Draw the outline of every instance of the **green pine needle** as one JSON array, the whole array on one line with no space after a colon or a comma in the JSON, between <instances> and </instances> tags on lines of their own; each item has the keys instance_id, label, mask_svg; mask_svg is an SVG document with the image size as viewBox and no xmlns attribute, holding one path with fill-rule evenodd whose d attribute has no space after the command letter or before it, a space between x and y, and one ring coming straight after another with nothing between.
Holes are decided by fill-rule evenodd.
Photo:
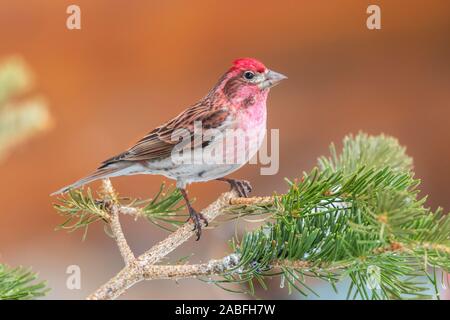
<instances>
[{"instance_id":1,"label":"green pine needle","mask_svg":"<svg viewBox=\"0 0 450 320\"><path fill-rule=\"evenodd\" d=\"M37 275L28 269L21 267L12 268L4 264L0 264L0 300L26 300L44 296L49 290L46 286L45 282L36 282Z\"/></svg>"},{"instance_id":2,"label":"green pine needle","mask_svg":"<svg viewBox=\"0 0 450 320\"><path fill-rule=\"evenodd\" d=\"M245 233L241 239L234 239L232 247L235 253L241 255L240 264L225 275L228 282L240 282L242 278L251 279L249 291L253 291L253 281L260 283L265 278L280 276L288 282L288 288L297 290L301 294L316 294L306 285L305 277L320 279L328 282L334 287L337 281L350 278L351 282L347 298L379 299L429 298L428 287L422 282L428 276L427 267L439 268L448 272L450 268L450 218L439 209L434 213L424 206L425 199L418 196L419 181L414 179L411 169L412 161L395 139L381 135L376 137L359 134L344 138L343 150L338 154L333 144L330 149L332 156L319 158L318 167L303 175L301 181L288 181L289 189L287 193L278 198L268 211L266 205L256 208L253 204L249 212L272 213L273 220L255 231ZM273 265L280 261L285 261L280 273L274 275ZM295 269L287 262L303 262L307 267ZM245 208L240 206L241 214L245 214Z\"/></svg>"},{"instance_id":3,"label":"green pine needle","mask_svg":"<svg viewBox=\"0 0 450 320\"><path fill-rule=\"evenodd\" d=\"M83 240L86 236L88 228L92 223L99 221L107 222L109 219L109 215L105 208L104 202L94 197L91 190L88 187L85 193L82 189L70 190L66 196L58 198L58 203L54 204L54 208L66 219L56 229L64 229L70 232L80 229L84 230ZM179 213L184 209L184 204L181 204L183 198L180 192L176 189L169 187L167 189L163 183L160 189L154 198L147 200L129 200L119 199L128 202L124 205L136 208L141 216L145 217L148 221L163 229L171 231L184 222L180 217L185 217Z\"/></svg>"}]
</instances>

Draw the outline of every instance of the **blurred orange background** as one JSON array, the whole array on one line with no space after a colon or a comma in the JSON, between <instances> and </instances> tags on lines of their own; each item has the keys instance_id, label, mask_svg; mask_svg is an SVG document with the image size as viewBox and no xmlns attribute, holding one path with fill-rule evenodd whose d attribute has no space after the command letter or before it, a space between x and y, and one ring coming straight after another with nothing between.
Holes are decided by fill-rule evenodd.
<instances>
[{"instance_id":1,"label":"blurred orange background","mask_svg":"<svg viewBox=\"0 0 450 320\"><path fill-rule=\"evenodd\" d=\"M285 191L284 177L295 177L315 164L317 157L327 152L330 141L340 142L344 135L362 130L372 134L385 133L397 137L414 159L416 175L422 180L423 195L429 194L428 204L434 208L440 206L449 211L450 101L450 3L446 1L364 1L358 0L284 1L159 1L77 0L73 1L27 0L2 0L0 7L0 60L15 54L23 57L35 75L35 91L47 99L53 119L53 128L16 147L8 158L0 164L0 261L13 265L32 266L52 289L47 298L68 299L83 298L120 270L122 261L114 242L105 235L100 224L90 227L86 241L81 241L82 232L68 233L53 230L63 220L53 209L50 193L92 171L103 160L123 150L156 126L174 116L207 93L235 58L250 56L262 60L268 67L287 75L290 79L271 91L268 106L268 127L280 129L280 169L277 175L261 177L258 165L246 166L233 175L253 182L255 196ZM195 280L184 280L179 283L164 281L142 283L130 290L123 298L175 299L180 298L246 298ZM222 257L235 230L231 223L204 234L200 242L190 241L170 256L177 257L193 252L192 262ZM125 232L135 253L141 253L167 234L145 222L123 219ZM134 176L114 179L113 184L122 195L148 198L155 194L164 178L155 176ZM199 209L210 202L229 187L220 182L191 185L189 190ZM382 11L382 29L374 31L366 29L366 9L369 4L378 4ZM66 285L66 267L73 264L80 265L82 274L82 290L67 290ZM72 3L81 7L81 30L68 30L66 9ZM287 294L275 284L266 297L283 298ZM324 298L336 297L325 292Z\"/></svg>"}]
</instances>

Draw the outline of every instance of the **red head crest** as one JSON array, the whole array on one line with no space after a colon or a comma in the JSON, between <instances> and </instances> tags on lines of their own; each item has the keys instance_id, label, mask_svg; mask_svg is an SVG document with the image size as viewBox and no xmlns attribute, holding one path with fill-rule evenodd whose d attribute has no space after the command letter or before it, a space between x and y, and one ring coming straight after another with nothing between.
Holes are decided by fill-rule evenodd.
<instances>
[{"instance_id":1,"label":"red head crest","mask_svg":"<svg viewBox=\"0 0 450 320\"><path fill-rule=\"evenodd\" d=\"M257 60L252 58L241 58L234 61L233 60L233 65L232 70L248 70L256 72L262 73L266 71L266 66L265 68L264 64Z\"/></svg>"}]
</instances>

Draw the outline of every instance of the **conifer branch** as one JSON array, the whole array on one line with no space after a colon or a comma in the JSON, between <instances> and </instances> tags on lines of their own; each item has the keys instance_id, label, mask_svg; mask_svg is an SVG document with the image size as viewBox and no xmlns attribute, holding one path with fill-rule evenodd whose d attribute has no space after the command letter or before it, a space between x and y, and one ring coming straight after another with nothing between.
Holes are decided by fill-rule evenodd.
<instances>
[{"instance_id":1,"label":"conifer branch","mask_svg":"<svg viewBox=\"0 0 450 320\"><path fill-rule=\"evenodd\" d=\"M148 268L158 262L182 244L196 234L191 223L186 223L181 227L166 238L141 255L137 258L133 260L113 278L88 297L89 300L108 299L114 299L121 295L128 288L136 283L145 279L151 273ZM223 208L228 205L231 198L237 195L233 192L227 192L222 195L214 202L202 211L202 213L209 223L221 214Z\"/></svg>"},{"instance_id":2,"label":"conifer branch","mask_svg":"<svg viewBox=\"0 0 450 320\"><path fill-rule=\"evenodd\" d=\"M49 291L44 281L37 282L37 274L33 273L30 269L21 267L12 268L4 264L0 264L0 300L25 300L32 299L43 296Z\"/></svg>"},{"instance_id":3,"label":"conifer branch","mask_svg":"<svg viewBox=\"0 0 450 320\"><path fill-rule=\"evenodd\" d=\"M186 223L141 256L134 258L129 247L119 244L126 266L113 278L91 295L87 299L113 299L118 297L134 284L143 280L164 279L203 278L225 289L227 284L242 285L242 292L253 294L255 285L260 284L264 289L267 280L280 276L282 287L286 281L289 290L295 290L302 294L317 294L306 283L307 277L322 280L334 285L344 278L352 280L347 294L348 298L379 299L428 298L427 287L422 279L428 279L435 291L435 298L439 297L435 274L436 270L450 272L450 217L440 209L434 212L424 206L425 199L418 196L419 181L413 178L411 160L395 139L383 136L373 137L360 134L345 138L342 152L338 154L334 146L330 147L331 157L321 157L316 168L303 174L302 179L287 180L289 188L285 194L241 199L232 192L225 193L202 212L210 222L222 214L228 216L263 215L268 218L263 226L231 240L231 252L223 258L199 264L161 265L156 263L193 236L192 224ZM89 196L71 194L58 209L72 216L82 210L88 210L92 216L87 220L100 219L111 225L117 242L126 242L117 221L103 216L104 211L111 213L104 195L99 201ZM146 200L147 206L143 207L134 202L123 205L117 195L112 192L117 215L130 214L141 217L146 215L150 204L153 216L172 223L174 208L179 208L176 197L165 195L160 206Z\"/></svg>"}]
</instances>

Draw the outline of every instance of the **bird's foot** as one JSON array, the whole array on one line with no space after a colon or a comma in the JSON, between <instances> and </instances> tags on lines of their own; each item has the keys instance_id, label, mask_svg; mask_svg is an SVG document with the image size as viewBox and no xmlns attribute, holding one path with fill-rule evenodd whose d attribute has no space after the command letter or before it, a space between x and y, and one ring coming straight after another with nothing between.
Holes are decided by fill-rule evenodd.
<instances>
[{"instance_id":1,"label":"bird's foot","mask_svg":"<svg viewBox=\"0 0 450 320\"><path fill-rule=\"evenodd\" d=\"M193 231L196 231L197 238L196 241L198 241L200 239L202 231L202 225L201 221L203 221L206 228L208 226L208 222L207 220L202 213L197 212L196 210L191 207L190 209L189 207L189 213L190 217L189 217L188 221L190 220L193 222L194 226Z\"/></svg>"},{"instance_id":2,"label":"bird's foot","mask_svg":"<svg viewBox=\"0 0 450 320\"><path fill-rule=\"evenodd\" d=\"M251 192L252 191L252 187L249 181L245 180L232 179L226 178L222 178L218 180L224 181L229 183L232 190L234 190L238 193L239 197L243 197L247 198Z\"/></svg>"}]
</instances>

